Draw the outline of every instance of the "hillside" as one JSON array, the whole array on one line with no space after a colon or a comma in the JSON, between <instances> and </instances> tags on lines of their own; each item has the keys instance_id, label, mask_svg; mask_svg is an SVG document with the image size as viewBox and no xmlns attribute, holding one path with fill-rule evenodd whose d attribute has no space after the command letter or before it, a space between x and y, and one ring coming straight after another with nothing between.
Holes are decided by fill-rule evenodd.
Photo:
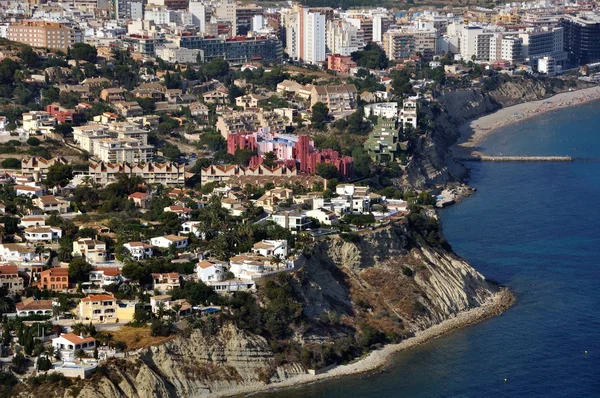
<instances>
[{"instance_id":1,"label":"hillside","mask_svg":"<svg viewBox=\"0 0 600 398\"><path fill-rule=\"evenodd\" d=\"M350 238L332 237L316 242L306 257L306 264L288 280L295 299L302 307L301 321L291 325L294 335L283 341L272 341L226 321L220 325L204 323L202 327L186 330L182 336L157 346L143 349L127 358L111 362L96 373L91 380L79 383L67 390L52 389L54 396L72 396L80 398L100 398L195 397L213 393L228 394L237 388L275 383L306 373L308 368L342 363L387 343L397 343L445 320L490 301L500 288L488 281L463 260L447 249L444 240L437 242L409 222L401 223ZM35 386L22 386L19 397L33 397L48 389L47 385Z\"/></svg>"}]
</instances>

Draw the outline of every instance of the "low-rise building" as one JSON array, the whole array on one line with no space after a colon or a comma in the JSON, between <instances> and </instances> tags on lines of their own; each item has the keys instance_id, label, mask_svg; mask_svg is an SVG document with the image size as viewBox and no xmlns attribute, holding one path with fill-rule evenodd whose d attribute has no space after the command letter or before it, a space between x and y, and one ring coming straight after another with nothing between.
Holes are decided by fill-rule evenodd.
<instances>
[{"instance_id":1,"label":"low-rise building","mask_svg":"<svg viewBox=\"0 0 600 398\"><path fill-rule=\"evenodd\" d=\"M46 177L50 167L56 164L67 164L69 163L67 159L63 157L57 157L46 160L43 157L33 156L30 158L23 158L21 162L21 171L24 176L32 176L35 181L40 181Z\"/></svg>"},{"instance_id":2,"label":"low-rise building","mask_svg":"<svg viewBox=\"0 0 600 398\"><path fill-rule=\"evenodd\" d=\"M132 163L147 163L152 161L154 150L154 146L146 144L139 140L128 138L123 138L119 139L101 139L93 142L93 155L103 162L112 163L119 163L123 162Z\"/></svg>"},{"instance_id":3,"label":"low-rise building","mask_svg":"<svg viewBox=\"0 0 600 398\"><path fill-rule=\"evenodd\" d=\"M40 255L36 253L35 248L27 246L28 245L17 243L2 243L0 246L0 261L7 262L31 262L40 259Z\"/></svg>"},{"instance_id":4,"label":"low-rise building","mask_svg":"<svg viewBox=\"0 0 600 398\"><path fill-rule=\"evenodd\" d=\"M192 312L192 305L184 299L173 300L171 295L158 295L150 297L150 301L151 309L153 314L158 315L161 311L165 314L172 311L177 311L177 315L182 316L190 315Z\"/></svg>"},{"instance_id":5,"label":"low-rise building","mask_svg":"<svg viewBox=\"0 0 600 398\"><path fill-rule=\"evenodd\" d=\"M90 163L89 170L90 177L97 183L102 185L106 185L116 181L119 175L137 176L141 177L149 184L161 184L167 186L181 186L185 184L185 165L171 162L159 163L150 162L144 163L136 163L132 164L124 162L118 163L98 162L100 163Z\"/></svg>"},{"instance_id":6,"label":"low-rise building","mask_svg":"<svg viewBox=\"0 0 600 398\"><path fill-rule=\"evenodd\" d=\"M253 245L252 252L253 254L260 255L266 257L277 257L283 259L287 258L288 252L288 244L286 240L263 240Z\"/></svg>"},{"instance_id":7,"label":"low-rise building","mask_svg":"<svg viewBox=\"0 0 600 398\"><path fill-rule=\"evenodd\" d=\"M170 291L181 286L180 281L180 275L177 273L152 273L153 286L153 290L157 291L161 293L165 293Z\"/></svg>"},{"instance_id":8,"label":"low-rise building","mask_svg":"<svg viewBox=\"0 0 600 398\"><path fill-rule=\"evenodd\" d=\"M249 108L258 108L259 106L268 102L269 98L267 97L255 94L244 95L236 98L236 106L244 108L244 109Z\"/></svg>"},{"instance_id":9,"label":"low-rise building","mask_svg":"<svg viewBox=\"0 0 600 398\"><path fill-rule=\"evenodd\" d=\"M321 225L335 225L339 223L339 219L335 212L325 208L320 207L315 209L307 211L305 216L318 220Z\"/></svg>"},{"instance_id":10,"label":"low-rise building","mask_svg":"<svg viewBox=\"0 0 600 398\"><path fill-rule=\"evenodd\" d=\"M33 297L27 297L20 302L16 304L16 308L17 316L42 315L50 316L53 315L53 309L58 303L56 299L44 300L38 300Z\"/></svg>"},{"instance_id":11,"label":"low-rise building","mask_svg":"<svg viewBox=\"0 0 600 398\"><path fill-rule=\"evenodd\" d=\"M93 264L106 261L109 259L109 254L107 250L106 242L94 239L88 238L81 238L73 242L73 250L72 255L75 257L81 257L85 259L89 263Z\"/></svg>"},{"instance_id":12,"label":"low-rise building","mask_svg":"<svg viewBox=\"0 0 600 398\"><path fill-rule=\"evenodd\" d=\"M30 197L43 196L45 192L45 188L43 187L38 186L20 185L17 185L13 186L13 190L14 189L17 196L21 196L22 195Z\"/></svg>"},{"instance_id":13,"label":"low-rise building","mask_svg":"<svg viewBox=\"0 0 600 398\"><path fill-rule=\"evenodd\" d=\"M111 103L117 102L126 100L124 96L125 90L121 88L106 88L101 91L100 96L101 99L106 102Z\"/></svg>"},{"instance_id":14,"label":"low-rise building","mask_svg":"<svg viewBox=\"0 0 600 398\"><path fill-rule=\"evenodd\" d=\"M166 235L167 236L156 237L150 239L152 245L156 247L165 248L170 248L172 244L176 249L182 249L187 247L190 239L186 236Z\"/></svg>"},{"instance_id":15,"label":"low-rise building","mask_svg":"<svg viewBox=\"0 0 600 398\"><path fill-rule=\"evenodd\" d=\"M105 323L128 322L133 320L135 309L135 303L127 301L119 301L114 296L106 294L90 295L80 300L79 304L76 311L78 320L85 323Z\"/></svg>"},{"instance_id":16,"label":"low-rise building","mask_svg":"<svg viewBox=\"0 0 600 398\"><path fill-rule=\"evenodd\" d=\"M127 280L123 277L119 268L102 268L90 271L89 277L89 281L100 286L104 287L112 285L117 285Z\"/></svg>"},{"instance_id":17,"label":"low-rise building","mask_svg":"<svg viewBox=\"0 0 600 398\"><path fill-rule=\"evenodd\" d=\"M312 86L311 97L311 106L314 106L317 102L321 102L328 106L329 110L332 112L339 112L348 111L356 108L358 97L357 91L355 86L351 84L345 84L341 85L319 86Z\"/></svg>"},{"instance_id":18,"label":"low-rise building","mask_svg":"<svg viewBox=\"0 0 600 398\"><path fill-rule=\"evenodd\" d=\"M271 219L277 224L283 228L293 231L301 231L306 229L310 226L310 221L305 214L297 212L287 211L283 211L271 214Z\"/></svg>"},{"instance_id":19,"label":"low-rise building","mask_svg":"<svg viewBox=\"0 0 600 398\"><path fill-rule=\"evenodd\" d=\"M182 206L176 205L171 205L164 208L162 212L171 212L177 214L178 216L182 221L189 220L191 216L191 212L192 210L193 209Z\"/></svg>"},{"instance_id":20,"label":"low-rise building","mask_svg":"<svg viewBox=\"0 0 600 398\"><path fill-rule=\"evenodd\" d=\"M45 289L55 291L65 291L69 289L69 281L68 268L63 268L55 267L41 272L40 279L35 285L41 290Z\"/></svg>"},{"instance_id":21,"label":"low-rise building","mask_svg":"<svg viewBox=\"0 0 600 398\"><path fill-rule=\"evenodd\" d=\"M144 209L148 208L151 199L151 195L147 193L139 192L135 192L127 197L134 202L135 206L139 208Z\"/></svg>"},{"instance_id":22,"label":"low-rise building","mask_svg":"<svg viewBox=\"0 0 600 398\"><path fill-rule=\"evenodd\" d=\"M15 265L2 265L0 268L0 287L7 289L8 293L12 295L22 292L24 288L24 283L23 278L19 276L18 267Z\"/></svg>"},{"instance_id":23,"label":"low-rise building","mask_svg":"<svg viewBox=\"0 0 600 398\"><path fill-rule=\"evenodd\" d=\"M45 216L37 215L33 215L29 216L25 216L21 217L20 222L19 224L20 228L39 227L45 226Z\"/></svg>"},{"instance_id":24,"label":"low-rise building","mask_svg":"<svg viewBox=\"0 0 600 398\"><path fill-rule=\"evenodd\" d=\"M69 212L70 208L70 204L67 200L50 195L43 195L45 196L40 196L33 199L33 204L37 207L41 209L45 213L56 212L59 214L65 214Z\"/></svg>"},{"instance_id":25,"label":"low-rise building","mask_svg":"<svg viewBox=\"0 0 600 398\"><path fill-rule=\"evenodd\" d=\"M153 254L152 245L147 243L139 242L128 242L123 245L124 248L127 249L131 257L139 261L144 259L151 258Z\"/></svg>"},{"instance_id":26,"label":"low-rise building","mask_svg":"<svg viewBox=\"0 0 600 398\"><path fill-rule=\"evenodd\" d=\"M27 228L24 232L24 236L27 241L33 243L39 243L37 242L46 243L51 243L54 241L56 241L62 237L62 229L54 227L47 226L49 227L43 226L45 227L35 227Z\"/></svg>"},{"instance_id":27,"label":"low-rise building","mask_svg":"<svg viewBox=\"0 0 600 398\"><path fill-rule=\"evenodd\" d=\"M56 352L60 352L61 357L63 361L73 361L77 356L79 351L87 352L91 356L92 352L97 348L96 340L92 337L85 337L78 336L72 333L64 333L57 337L52 339L52 345Z\"/></svg>"},{"instance_id":28,"label":"low-rise building","mask_svg":"<svg viewBox=\"0 0 600 398\"><path fill-rule=\"evenodd\" d=\"M197 278L203 282L208 283L225 280L226 278L227 271L224 264L216 263L209 261L204 260L199 262L196 267Z\"/></svg>"}]
</instances>

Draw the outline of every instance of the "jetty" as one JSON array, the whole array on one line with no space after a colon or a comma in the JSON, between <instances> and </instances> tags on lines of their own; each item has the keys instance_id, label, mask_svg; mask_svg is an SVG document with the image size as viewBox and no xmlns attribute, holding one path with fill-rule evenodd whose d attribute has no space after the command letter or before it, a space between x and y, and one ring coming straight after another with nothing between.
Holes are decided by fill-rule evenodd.
<instances>
[{"instance_id":1,"label":"jetty","mask_svg":"<svg viewBox=\"0 0 600 398\"><path fill-rule=\"evenodd\" d=\"M466 161L475 161L498 162L570 162L574 159L570 156L498 156L476 155L465 157L460 157L459 160Z\"/></svg>"}]
</instances>

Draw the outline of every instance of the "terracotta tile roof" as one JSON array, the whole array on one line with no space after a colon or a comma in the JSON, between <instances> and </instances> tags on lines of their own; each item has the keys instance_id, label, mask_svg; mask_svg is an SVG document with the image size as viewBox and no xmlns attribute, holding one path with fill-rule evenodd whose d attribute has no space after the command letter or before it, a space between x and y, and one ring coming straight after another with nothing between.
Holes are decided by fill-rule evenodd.
<instances>
[{"instance_id":1,"label":"terracotta tile roof","mask_svg":"<svg viewBox=\"0 0 600 398\"><path fill-rule=\"evenodd\" d=\"M90 295L80 300L83 301L87 302L92 301L98 301L115 300L115 297L111 295L105 294L101 294L97 295Z\"/></svg>"},{"instance_id":2,"label":"terracotta tile roof","mask_svg":"<svg viewBox=\"0 0 600 398\"><path fill-rule=\"evenodd\" d=\"M130 195L129 196L130 199L141 199L145 198L149 196L149 194L140 192L136 192Z\"/></svg>"},{"instance_id":3,"label":"terracotta tile roof","mask_svg":"<svg viewBox=\"0 0 600 398\"><path fill-rule=\"evenodd\" d=\"M18 267L14 265L2 265L4 266L0 266L0 273L1 275L5 275L18 274Z\"/></svg>"},{"instance_id":4,"label":"terracotta tile roof","mask_svg":"<svg viewBox=\"0 0 600 398\"><path fill-rule=\"evenodd\" d=\"M30 297L25 299L21 302L16 304L16 309L21 311L26 310L45 310L52 309L53 305L53 300L36 300L32 297Z\"/></svg>"},{"instance_id":5,"label":"terracotta tile roof","mask_svg":"<svg viewBox=\"0 0 600 398\"><path fill-rule=\"evenodd\" d=\"M89 342L95 341L94 337L89 337L83 338L72 333L64 333L59 336L76 345Z\"/></svg>"}]
</instances>

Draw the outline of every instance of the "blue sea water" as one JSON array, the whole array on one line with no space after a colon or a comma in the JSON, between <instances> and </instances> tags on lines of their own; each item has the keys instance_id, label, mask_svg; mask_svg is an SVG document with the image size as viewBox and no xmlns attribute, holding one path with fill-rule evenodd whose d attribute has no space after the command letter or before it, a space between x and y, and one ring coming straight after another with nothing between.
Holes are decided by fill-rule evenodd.
<instances>
[{"instance_id":1,"label":"blue sea water","mask_svg":"<svg viewBox=\"0 0 600 398\"><path fill-rule=\"evenodd\" d=\"M517 296L517 304L503 314L398 355L385 371L357 377L346 377L264 395L294 397L600 397L600 161L578 160L570 163L471 163L471 184L477 188L477 194L442 212L444 232L455 251L486 276L510 287ZM514 125L492 135L483 145L489 153L508 155L570 155L587 158L600 158L600 101L575 108L565 109Z\"/></svg>"}]
</instances>

